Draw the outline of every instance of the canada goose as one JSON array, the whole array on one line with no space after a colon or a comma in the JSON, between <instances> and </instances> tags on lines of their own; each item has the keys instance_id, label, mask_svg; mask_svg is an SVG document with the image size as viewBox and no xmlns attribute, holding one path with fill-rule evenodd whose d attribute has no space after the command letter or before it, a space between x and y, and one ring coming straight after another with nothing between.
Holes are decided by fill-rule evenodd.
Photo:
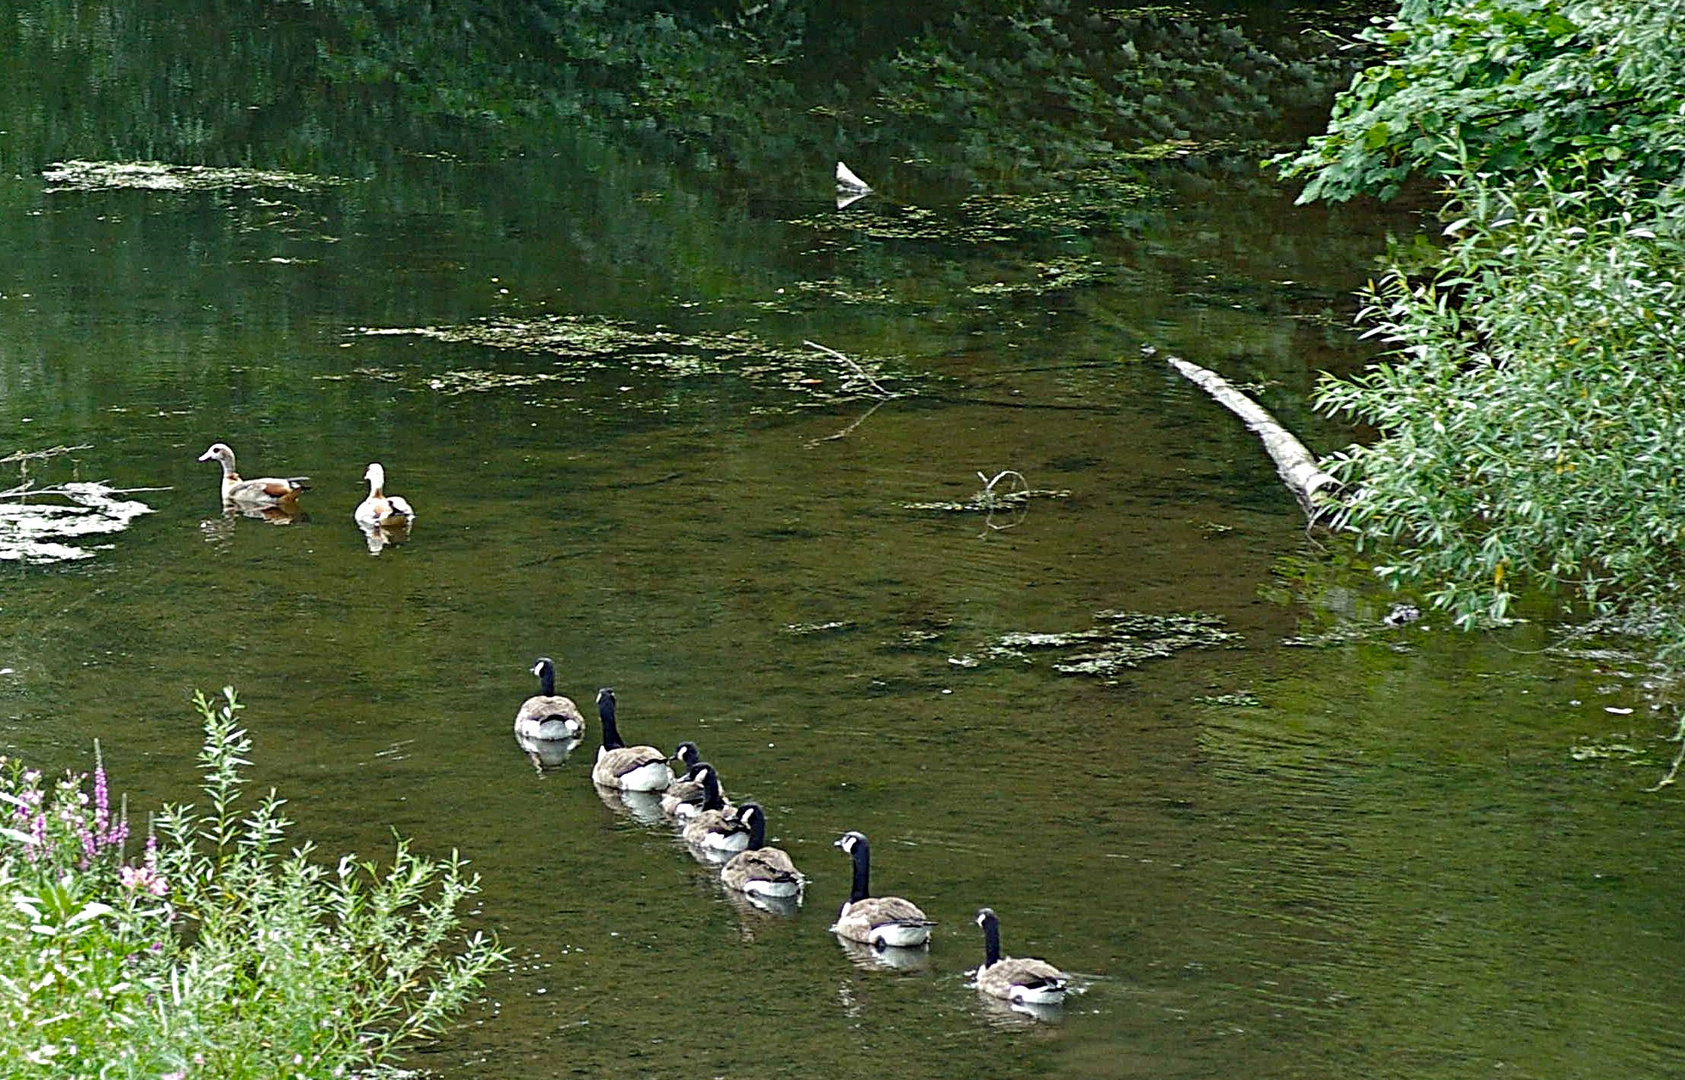
<instances>
[{"instance_id":1,"label":"canada goose","mask_svg":"<svg viewBox=\"0 0 1685 1080\"><path fill-rule=\"evenodd\" d=\"M363 477L370 485L369 495L354 509L354 520L365 529L374 527L397 528L407 527L415 520L415 513L406 500L398 496L387 496L383 494L385 475L383 466L378 463L369 463Z\"/></svg>"},{"instance_id":2,"label":"canada goose","mask_svg":"<svg viewBox=\"0 0 1685 1080\"><path fill-rule=\"evenodd\" d=\"M701 809L704 798L704 787L697 775L700 754L695 742L685 741L677 746L674 757L688 767L683 779L678 779L662 794L661 805L664 814L683 821L693 816Z\"/></svg>"},{"instance_id":3,"label":"canada goose","mask_svg":"<svg viewBox=\"0 0 1685 1080\"><path fill-rule=\"evenodd\" d=\"M701 809L684 824L681 835L686 844L698 849L705 855L713 856L741 852L749 846L750 828L725 804L714 769L706 763L699 763L696 768L700 780L704 786L704 799Z\"/></svg>"},{"instance_id":4,"label":"canada goose","mask_svg":"<svg viewBox=\"0 0 1685 1080\"><path fill-rule=\"evenodd\" d=\"M664 790L672 783L672 774L667 764L666 755L654 747L645 745L626 747L615 724L616 700L612 688L601 688L597 696L597 707L602 729L602 741L592 773L593 782L603 786L633 791L655 792Z\"/></svg>"},{"instance_id":5,"label":"canada goose","mask_svg":"<svg viewBox=\"0 0 1685 1080\"><path fill-rule=\"evenodd\" d=\"M978 911L975 920L983 930L985 941L985 963L975 971L976 986L982 992L1014 1003L1034 1005L1052 1005L1061 1003L1067 994L1069 977L1047 961L1031 958L1002 958L997 914L986 906Z\"/></svg>"},{"instance_id":6,"label":"canada goose","mask_svg":"<svg viewBox=\"0 0 1685 1080\"><path fill-rule=\"evenodd\" d=\"M541 741L574 739L583 735L584 719L571 698L555 695L555 666L552 658L540 657L530 671L540 679L541 693L526 699L519 708L514 723L514 733L519 738Z\"/></svg>"},{"instance_id":7,"label":"canada goose","mask_svg":"<svg viewBox=\"0 0 1685 1080\"><path fill-rule=\"evenodd\" d=\"M853 883L849 901L843 905L831 931L844 937L878 946L913 947L927 944L933 922L913 903L901 897L871 897L869 889L869 844L866 836L858 831L848 831L833 843L853 858Z\"/></svg>"},{"instance_id":8,"label":"canada goose","mask_svg":"<svg viewBox=\"0 0 1685 1080\"><path fill-rule=\"evenodd\" d=\"M796 897L801 894L806 878L796 870L788 854L779 848L765 846L765 812L759 803L749 802L738 809L738 820L748 825L749 833L746 849L734 855L721 870L721 880L728 888L746 893L782 897Z\"/></svg>"},{"instance_id":9,"label":"canada goose","mask_svg":"<svg viewBox=\"0 0 1685 1080\"><path fill-rule=\"evenodd\" d=\"M221 494L224 503L242 506L270 506L295 500L300 492L308 488L308 477L293 477L285 478L269 477L244 480L236 473L234 453L227 444L219 442L213 444L199 457L199 461L216 460L222 467Z\"/></svg>"}]
</instances>

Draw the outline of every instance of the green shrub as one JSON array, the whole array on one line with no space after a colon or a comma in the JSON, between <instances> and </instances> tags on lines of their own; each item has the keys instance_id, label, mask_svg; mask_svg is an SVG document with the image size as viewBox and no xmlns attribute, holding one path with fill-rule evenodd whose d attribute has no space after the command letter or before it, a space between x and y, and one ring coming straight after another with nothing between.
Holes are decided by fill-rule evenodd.
<instances>
[{"instance_id":1,"label":"green shrub","mask_svg":"<svg viewBox=\"0 0 1685 1080\"><path fill-rule=\"evenodd\" d=\"M1436 279L1421 283L1397 273L1371 289L1365 319L1396 350L1387 362L1349 380L1324 380L1318 404L1378 429L1380 439L1333 456L1326 464L1351 487L1339 521L1389 548L1384 575L1396 583L1420 582L1465 625L1506 614L1517 583L1570 587L1593 611L1651 624L1670 651L1685 643L1679 612L1685 509L1681 488L1685 465L1685 355L1678 338L1685 321L1685 242L1625 213L1597 219L1586 208L1631 202L1611 180L1564 192L1544 182L1496 189L1473 177L1462 186L1465 216L1446 229L1453 241Z\"/></svg>"},{"instance_id":2,"label":"green shrub","mask_svg":"<svg viewBox=\"0 0 1685 1080\"><path fill-rule=\"evenodd\" d=\"M1632 177L1650 185L1676 182L1685 166L1685 0L1630 0L1612 5L1597 0L1403 0L1398 13L1359 34L1385 58L1362 72L1336 102L1326 134L1310 138L1307 149L1275 158L1285 175L1310 178L1298 201L1340 201L1362 192L1389 199L1413 172L1456 179L1472 173L1524 179L1542 168L1560 179L1595 163L1599 174ZM1442 153L1449 143L1463 148L1455 158Z\"/></svg>"},{"instance_id":3,"label":"green shrub","mask_svg":"<svg viewBox=\"0 0 1685 1080\"><path fill-rule=\"evenodd\" d=\"M347 855L330 868L314 859L312 846L284 847L289 824L274 793L242 811L249 738L234 722L241 707L231 688L219 704L197 697L207 733L201 756L208 812L181 805L164 809L140 857L125 861L126 823L110 808L103 767L96 766L91 797L74 774L47 788L38 773L7 761L0 770L0 798L11 810L0 836L0 1061L7 1077L285 1078L297 1080L344 1076L389 1062L403 1042L433 1033L475 993L485 972L504 958L492 941L478 934L459 941L458 906L478 888L457 855L438 862L414 855L402 839L385 869Z\"/></svg>"}]
</instances>

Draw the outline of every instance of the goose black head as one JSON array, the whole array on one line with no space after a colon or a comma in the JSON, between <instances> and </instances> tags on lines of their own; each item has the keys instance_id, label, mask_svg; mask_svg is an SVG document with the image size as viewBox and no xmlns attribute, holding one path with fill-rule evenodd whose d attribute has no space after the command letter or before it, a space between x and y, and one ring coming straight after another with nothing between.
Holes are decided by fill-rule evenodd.
<instances>
[{"instance_id":1,"label":"goose black head","mask_svg":"<svg viewBox=\"0 0 1685 1080\"><path fill-rule=\"evenodd\" d=\"M867 846L867 839L865 835L857 831L850 831L843 833L832 845L851 855L858 848Z\"/></svg>"}]
</instances>

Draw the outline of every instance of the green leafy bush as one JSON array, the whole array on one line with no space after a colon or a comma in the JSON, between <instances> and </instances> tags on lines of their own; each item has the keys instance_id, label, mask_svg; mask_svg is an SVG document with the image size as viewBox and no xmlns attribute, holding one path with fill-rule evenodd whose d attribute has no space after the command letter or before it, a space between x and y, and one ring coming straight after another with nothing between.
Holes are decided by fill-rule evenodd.
<instances>
[{"instance_id":1,"label":"green leafy bush","mask_svg":"<svg viewBox=\"0 0 1685 1080\"><path fill-rule=\"evenodd\" d=\"M316 861L310 843L288 850L282 803L272 792L253 806L241 806L250 741L234 720L241 707L231 688L219 704L197 697L207 733L201 756L208 811L178 805L165 809L139 858L125 860L126 824L110 807L103 767L96 767L91 798L78 775L44 787L40 774L8 761L0 772L0 799L10 810L0 836L0 1061L7 1077L287 1078L297 1080L345 1076L389 1061L404 1041L433 1033L476 992L486 971L504 958L493 942L478 933L460 941L459 905L478 890L459 857L436 862L413 854L401 839L386 868L344 857L330 868Z\"/></svg>"},{"instance_id":2,"label":"green leafy bush","mask_svg":"<svg viewBox=\"0 0 1685 1080\"><path fill-rule=\"evenodd\" d=\"M1525 177L1540 169L1578 174L1589 160L1603 171L1659 182L1675 181L1685 169L1685 0L1635 0L1614 4L1589 0L1406 0L1397 14L1366 29L1359 36L1390 58L1363 71L1336 103L1326 134L1311 138L1306 149L1274 159L1288 177L1310 177L1298 201L1343 200L1363 192L1389 199L1412 172L1455 178L1470 172ZM1459 159L1442 155L1451 143L1466 149Z\"/></svg>"},{"instance_id":3,"label":"green leafy bush","mask_svg":"<svg viewBox=\"0 0 1685 1080\"><path fill-rule=\"evenodd\" d=\"M1437 279L1421 284L1396 273L1371 290L1364 318L1397 351L1390 361L1348 381L1324 380L1319 405L1376 427L1383 438L1336 455L1327 462L1352 488L1338 519L1366 538L1386 542L1396 560L1381 569L1393 582L1420 582L1464 624L1506 614L1518 580L1551 587L1569 583L1596 612L1663 618L1671 649L1685 643L1677 615L1685 514L1681 485L1685 470L1685 352L1680 348L1685 319L1685 244L1677 233L1660 234L1630 213L1590 218L1586 207L1628 201L1610 181L1565 193L1544 182L1503 189L1470 178L1463 187L1469 214L1447 228L1453 241Z\"/></svg>"}]
</instances>

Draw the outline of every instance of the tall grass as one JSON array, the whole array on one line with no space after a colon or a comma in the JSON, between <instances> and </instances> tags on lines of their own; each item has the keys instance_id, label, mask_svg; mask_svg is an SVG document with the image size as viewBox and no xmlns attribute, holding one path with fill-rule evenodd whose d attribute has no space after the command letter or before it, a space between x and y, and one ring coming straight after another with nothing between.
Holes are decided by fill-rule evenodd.
<instances>
[{"instance_id":1,"label":"tall grass","mask_svg":"<svg viewBox=\"0 0 1685 1080\"><path fill-rule=\"evenodd\" d=\"M206 735L200 758L206 806L165 807L138 853L131 855L125 814L112 808L102 762L90 777L71 774L51 782L18 762L0 758L0 1076L26 1077L256 1080L343 1077L391 1063L402 1044L435 1032L477 992L486 971L505 957L483 934L462 937L458 909L479 887L457 854L435 861L415 854L401 838L384 866L347 856L325 864L309 842L289 847L283 801L272 792L254 802L246 798L249 739L234 719L242 707L230 687L218 701L196 697Z\"/></svg>"}]
</instances>

